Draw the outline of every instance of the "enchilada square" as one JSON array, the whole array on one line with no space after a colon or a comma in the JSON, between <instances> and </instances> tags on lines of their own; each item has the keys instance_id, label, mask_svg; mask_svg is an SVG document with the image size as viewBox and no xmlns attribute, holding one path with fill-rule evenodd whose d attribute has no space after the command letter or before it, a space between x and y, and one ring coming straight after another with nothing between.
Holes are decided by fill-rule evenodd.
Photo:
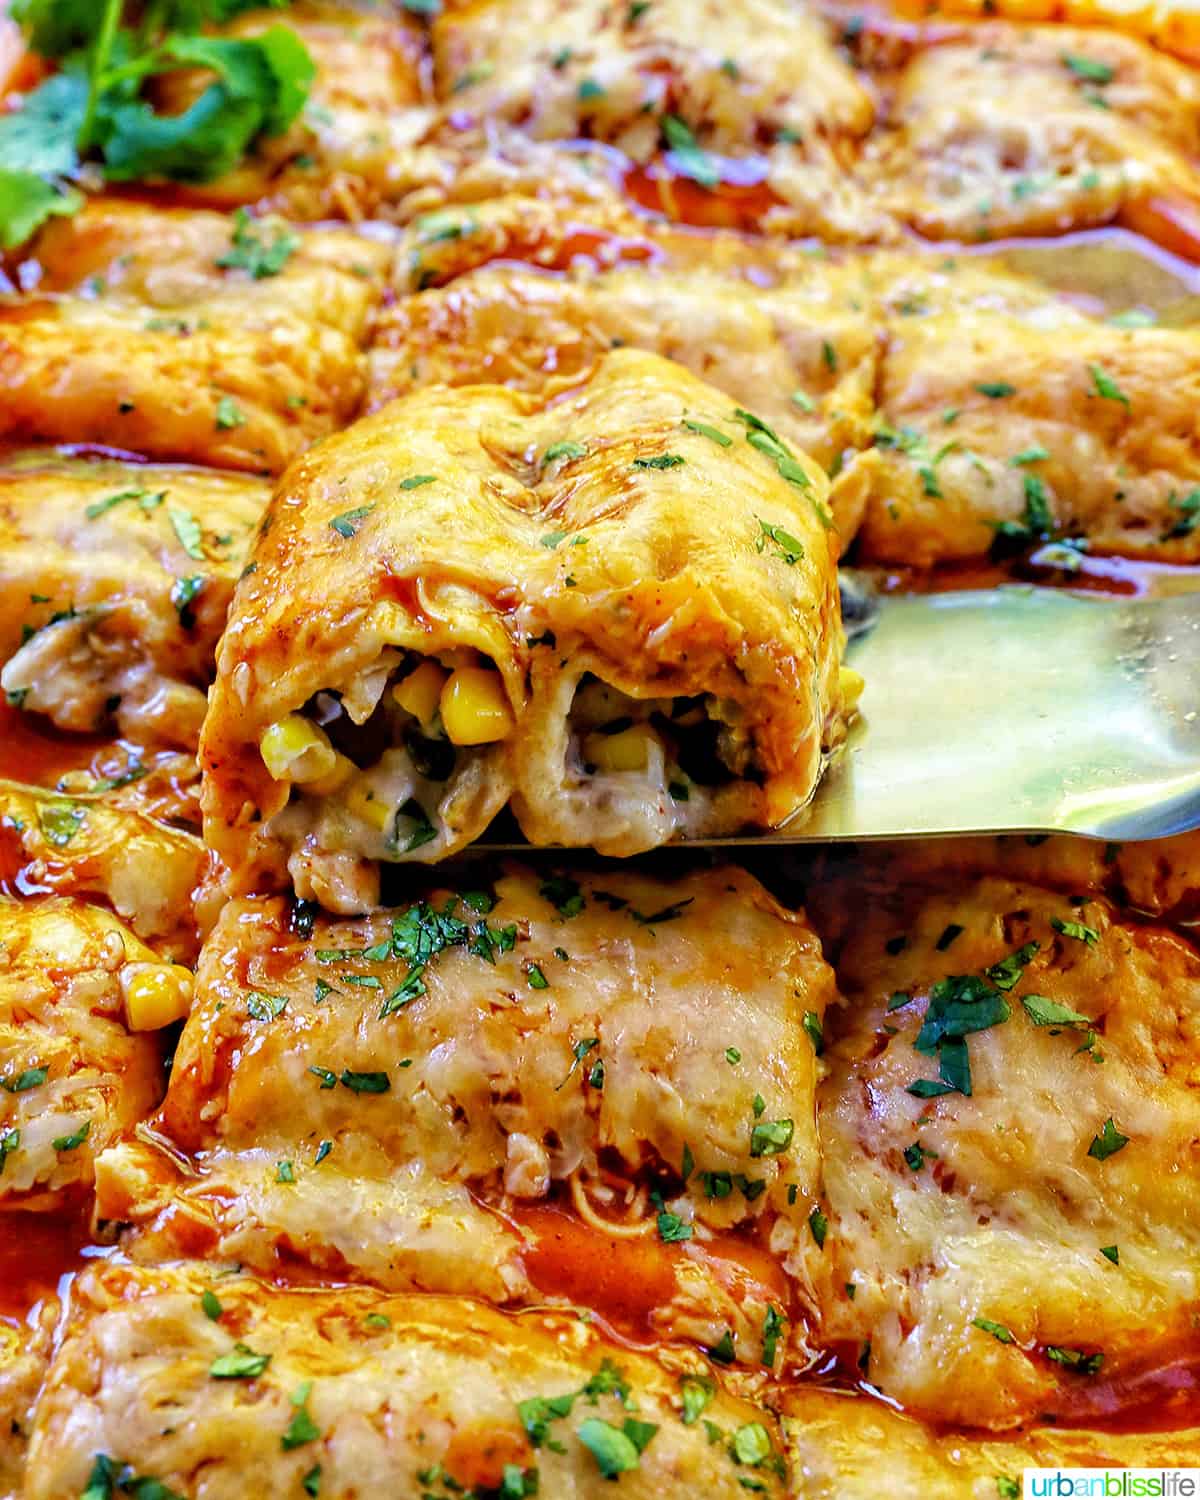
<instances>
[{"instance_id":1,"label":"enchilada square","mask_svg":"<svg viewBox=\"0 0 1200 1500\"><path fill-rule=\"evenodd\" d=\"M460 127L502 121L538 141L592 140L617 147L632 165L625 184L640 201L690 222L858 240L887 230L848 172L875 116L871 97L841 56L816 10L775 0L754 0L734 7L715 1L657 0L653 5L631 6L623 0L495 0L448 7L432 24L435 87L452 121Z\"/></svg>"},{"instance_id":2,"label":"enchilada square","mask_svg":"<svg viewBox=\"0 0 1200 1500\"><path fill-rule=\"evenodd\" d=\"M130 999L137 1019L136 992L167 983L183 985L190 1000L191 978L187 971L166 964L106 910L63 897L37 902L0 901L0 939L4 960L0 981L0 1208L52 1212L79 1205L91 1188L95 1155L152 1111L161 1096L164 1078L159 1040L130 1030Z\"/></svg>"},{"instance_id":3,"label":"enchilada square","mask_svg":"<svg viewBox=\"0 0 1200 1500\"><path fill-rule=\"evenodd\" d=\"M716 266L677 264L688 250L657 237L647 243L647 262L566 277L532 267L494 266L481 268L414 296L398 298L382 313L370 351L370 407L430 383L468 384L486 380L527 391L558 390L582 378L611 347L639 348L672 359L749 408L828 471L847 453L869 445L874 427L873 394L882 339L872 315L876 294L867 268L854 262L841 265L814 257L792 256L754 276L723 267L737 258L753 261L742 244L714 246Z\"/></svg>"},{"instance_id":4,"label":"enchilada square","mask_svg":"<svg viewBox=\"0 0 1200 1500\"><path fill-rule=\"evenodd\" d=\"M1200 447L1197 443L1196 400L1200 377L1200 336L1193 327L1146 326L1146 320L1093 316L1035 280L966 257L920 263L883 256L877 263L887 344L880 361L873 448L857 457L835 484L835 502L844 513L864 515L857 542L864 561L928 567L1020 551L1053 540L1072 548L1187 564L1200 557Z\"/></svg>"},{"instance_id":5,"label":"enchilada square","mask_svg":"<svg viewBox=\"0 0 1200 1500\"><path fill-rule=\"evenodd\" d=\"M103 445L162 459L274 474L311 443L352 418L364 389L363 348L381 291L388 250L346 229L301 230L278 220L158 207L117 199L93 199L75 218L55 220L37 236L13 271L14 289L0 303L0 434L10 440Z\"/></svg>"},{"instance_id":6,"label":"enchilada square","mask_svg":"<svg viewBox=\"0 0 1200 1500\"><path fill-rule=\"evenodd\" d=\"M1004 1432L1041 1421L1086 1427L1118 1417L1131 1430L1163 1406L1192 1353L1199 1291L1196 1276L1197 1108L1192 1085L1200 1000L1200 963L1193 947L1167 928L1118 916L1104 897L1071 894L990 876L975 881L931 872L891 891L856 884L857 916L847 909L848 888L829 885L812 905L835 964L847 1009L826 1016L828 1073L819 1092L819 1133L830 1230L815 1264L822 1335L832 1346L854 1351L866 1380L913 1415L935 1422Z\"/></svg>"},{"instance_id":7,"label":"enchilada square","mask_svg":"<svg viewBox=\"0 0 1200 1500\"><path fill-rule=\"evenodd\" d=\"M174 466L82 460L51 449L15 454L0 467L0 684L12 706L45 716L61 729L88 732L115 725L132 738L195 750L229 601L269 495L269 485L251 476Z\"/></svg>"},{"instance_id":8,"label":"enchilada square","mask_svg":"<svg viewBox=\"0 0 1200 1500\"><path fill-rule=\"evenodd\" d=\"M833 978L802 915L783 909L756 881L732 867L664 881L616 870L589 875L512 868L474 890L423 885L409 905L362 920L332 920L281 899L229 902L200 959L197 993L156 1130L193 1164L181 1177L141 1143L107 1152L101 1168L100 1217L134 1226L125 1248L141 1262L198 1252L274 1275L297 1265L395 1288L481 1296L501 1304L564 1300L591 1307L632 1336L686 1339L761 1370L783 1361L792 1315L785 1266L800 1263L819 1174L813 1106L823 1019Z\"/></svg>"},{"instance_id":9,"label":"enchilada square","mask_svg":"<svg viewBox=\"0 0 1200 1500\"><path fill-rule=\"evenodd\" d=\"M28 1500L74 1500L89 1486L128 1480L222 1500L245 1496L248 1481L270 1494L317 1493L325 1500L348 1500L369 1491L387 1495L540 1494L586 1500L619 1492L642 1499L703 1488L717 1500L734 1500L753 1490L782 1500L785 1490L779 1426L765 1408L722 1391L704 1372L668 1371L569 1315L542 1313L517 1318L452 1298L388 1296L362 1289L283 1289L193 1263L153 1271L99 1264L76 1281L70 1321L37 1412L26 1479Z\"/></svg>"},{"instance_id":10,"label":"enchilada square","mask_svg":"<svg viewBox=\"0 0 1200 1500\"><path fill-rule=\"evenodd\" d=\"M209 865L209 857L197 836L163 822L139 808L137 798L123 799L120 792L94 788L88 793L65 792L0 780L0 882L5 894L41 894L76 898L109 906L140 939L168 957L190 964L199 950L197 893Z\"/></svg>"},{"instance_id":11,"label":"enchilada square","mask_svg":"<svg viewBox=\"0 0 1200 1500\"><path fill-rule=\"evenodd\" d=\"M1051 235L1115 220L1184 255L1194 255L1200 242L1200 85L1194 68L1117 29L999 22L949 26L921 43L897 79L889 129L873 140L865 178L875 176L888 209L928 238L973 241L1017 235Z\"/></svg>"},{"instance_id":12,"label":"enchilada square","mask_svg":"<svg viewBox=\"0 0 1200 1500\"><path fill-rule=\"evenodd\" d=\"M385 407L295 466L273 501L251 567L236 591L202 743L206 837L230 865L235 889L285 882L336 911L356 912L377 904L381 864L440 858L472 841L509 800L528 839L630 854L678 837L781 824L805 807L845 721L835 533L823 474L755 415L669 361L629 349L608 353L578 386L552 400L491 386L432 388Z\"/></svg>"}]
</instances>

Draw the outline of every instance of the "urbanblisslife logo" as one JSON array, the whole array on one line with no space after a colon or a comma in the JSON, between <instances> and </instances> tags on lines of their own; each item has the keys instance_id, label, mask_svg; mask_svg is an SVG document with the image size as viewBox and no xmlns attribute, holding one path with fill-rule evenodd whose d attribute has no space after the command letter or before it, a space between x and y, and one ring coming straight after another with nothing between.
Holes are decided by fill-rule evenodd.
<instances>
[{"instance_id":1,"label":"urbanblisslife logo","mask_svg":"<svg viewBox=\"0 0 1200 1500\"><path fill-rule=\"evenodd\" d=\"M1023 1500L1061 1500L1080 1500L1084 1497L1101 1497L1105 1500L1141 1500L1145 1497L1159 1497L1163 1500L1171 1500L1175 1497L1195 1497L1200 1500L1200 1468L1141 1469L1090 1468L1086 1469L1028 1469L1023 1472Z\"/></svg>"}]
</instances>

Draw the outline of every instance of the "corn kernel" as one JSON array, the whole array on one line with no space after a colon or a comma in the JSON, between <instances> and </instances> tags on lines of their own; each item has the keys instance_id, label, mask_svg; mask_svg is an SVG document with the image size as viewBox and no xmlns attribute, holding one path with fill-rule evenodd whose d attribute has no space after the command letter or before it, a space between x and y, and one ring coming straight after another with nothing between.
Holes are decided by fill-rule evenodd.
<instances>
[{"instance_id":1,"label":"corn kernel","mask_svg":"<svg viewBox=\"0 0 1200 1500\"><path fill-rule=\"evenodd\" d=\"M587 762L601 770L618 772L644 770L648 763L652 744L660 743L656 734L648 726L635 724L615 734L594 733L587 736L583 743L584 756Z\"/></svg>"},{"instance_id":2,"label":"corn kernel","mask_svg":"<svg viewBox=\"0 0 1200 1500\"><path fill-rule=\"evenodd\" d=\"M387 830L392 820L394 809L366 780L360 780L350 786L345 795L345 805L352 815L359 818L382 834Z\"/></svg>"},{"instance_id":3,"label":"corn kernel","mask_svg":"<svg viewBox=\"0 0 1200 1500\"><path fill-rule=\"evenodd\" d=\"M511 732L515 722L499 672L482 668L460 668L452 674L442 690L440 705L442 721L449 739L456 745L479 745L501 740Z\"/></svg>"},{"instance_id":4,"label":"corn kernel","mask_svg":"<svg viewBox=\"0 0 1200 1500\"><path fill-rule=\"evenodd\" d=\"M438 709L441 695L449 674L436 661L424 660L415 669L392 688L392 699L404 710L413 716L424 726L432 721Z\"/></svg>"},{"instance_id":5,"label":"corn kernel","mask_svg":"<svg viewBox=\"0 0 1200 1500\"><path fill-rule=\"evenodd\" d=\"M297 714L291 714L272 725L265 731L260 741L260 752L267 770L275 780L286 780L303 784L328 776L336 766L336 754L323 729Z\"/></svg>"},{"instance_id":6,"label":"corn kernel","mask_svg":"<svg viewBox=\"0 0 1200 1500\"><path fill-rule=\"evenodd\" d=\"M157 1030L186 1017L190 1010L193 996L193 975L183 966L157 963L126 964L121 971L120 981L129 1029L135 1031Z\"/></svg>"},{"instance_id":7,"label":"corn kernel","mask_svg":"<svg viewBox=\"0 0 1200 1500\"><path fill-rule=\"evenodd\" d=\"M849 710L855 707L865 687L865 680L862 675L855 670L843 665L840 669L839 686L844 708Z\"/></svg>"},{"instance_id":8,"label":"corn kernel","mask_svg":"<svg viewBox=\"0 0 1200 1500\"><path fill-rule=\"evenodd\" d=\"M321 796L332 795L348 782L358 769L352 760L340 752L335 752L335 763L333 768L328 774L305 783L306 790Z\"/></svg>"}]
</instances>

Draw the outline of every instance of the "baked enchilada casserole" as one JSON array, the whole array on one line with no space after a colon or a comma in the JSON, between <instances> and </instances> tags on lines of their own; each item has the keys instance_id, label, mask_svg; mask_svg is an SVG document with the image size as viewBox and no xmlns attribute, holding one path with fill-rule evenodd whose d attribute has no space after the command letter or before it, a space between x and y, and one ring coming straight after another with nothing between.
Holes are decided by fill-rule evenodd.
<instances>
[{"instance_id":1,"label":"baked enchilada casserole","mask_svg":"<svg viewBox=\"0 0 1200 1500\"><path fill-rule=\"evenodd\" d=\"M114 1500L775 1496L782 1500L1013 1500L1027 1469L1200 1467L1200 833L1125 845L1046 835L782 848L851 736L871 733L838 589L848 567L886 593L1018 585L1146 597L1200 588L1200 28L1185 10L999 3L854 7L840 0L9 0L0 33L0 1500Z\"/></svg>"}]
</instances>

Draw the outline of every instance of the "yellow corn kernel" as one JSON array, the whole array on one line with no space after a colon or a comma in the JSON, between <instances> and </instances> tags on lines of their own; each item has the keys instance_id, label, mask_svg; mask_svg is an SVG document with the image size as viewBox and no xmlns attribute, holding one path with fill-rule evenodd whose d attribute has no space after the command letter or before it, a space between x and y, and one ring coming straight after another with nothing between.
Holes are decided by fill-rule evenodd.
<instances>
[{"instance_id":1,"label":"yellow corn kernel","mask_svg":"<svg viewBox=\"0 0 1200 1500\"><path fill-rule=\"evenodd\" d=\"M120 980L129 1030L137 1031L157 1030L186 1017L190 1010L193 996L193 975L183 966L157 963L126 964L121 971Z\"/></svg>"},{"instance_id":2,"label":"yellow corn kernel","mask_svg":"<svg viewBox=\"0 0 1200 1500\"><path fill-rule=\"evenodd\" d=\"M306 790L321 796L331 795L345 785L358 770L353 761L343 754L335 751L335 762L332 770L327 775L305 782Z\"/></svg>"},{"instance_id":3,"label":"yellow corn kernel","mask_svg":"<svg viewBox=\"0 0 1200 1500\"><path fill-rule=\"evenodd\" d=\"M442 721L448 737L455 745L479 745L501 740L511 732L515 722L500 675L497 671L481 668L460 668L452 674L442 690L440 704Z\"/></svg>"},{"instance_id":4,"label":"yellow corn kernel","mask_svg":"<svg viewBox=\"0 0 1200 1500\"><path fill-rule=\"evenodd\" d=\"M433 660L424 660L415 669L392 688L392 699L404 710L413 716L423 725L430 724L438 709L441 695L449 674L446 670Z\"/></svg>"},{"instance_id":5,"label":"yellow corn kernel","mask_svg":"<svg viewBox=\"0 0 1200 1500\"><path fill-rule=\"evenodd\" d=\"M601 770L618 772L644 770L649 760L651 745L661 743L654 731L646 725L635 724L615 734L607 735L600 733L588 734L583 743L584 759Z\"/></svg>"},{"instance_id":6,"label":"yellow corn kernel","mask_svg":"<svg viewBox=\"0 0 1200 1500\"><path fill-rule=\"evenodd\" d=\"M325 733L321 728L297 714L291 714L271 725L264 733L260 741L260 752L265 765L273 780L286 780L302 784L318 780L330 774L336 766L336 754Z\"/></svg>"},{"instance_id":7,"label":"yellow corn kernel","mask_svg":"<svg viewBox=\"0 0 1200 1500\"><path fill-rule=\"evenodd\" d=\"M345 795L345 805L351 813L382 833L387 830L392 820L394 809L365 779L350 785Z\"/></svg>"},{"instance_id":8,"label":"yellow corn kernel","mask_svg":"<svg viewBox=\"0 0 1200 1500\"><path fill-rule=\"evenodd\" d=\"M865 687L865 680L862 675L855 670L843 665L840 669L839 685L844 709L848 711L855 707Z\"/></svg>"}]
</instances>

